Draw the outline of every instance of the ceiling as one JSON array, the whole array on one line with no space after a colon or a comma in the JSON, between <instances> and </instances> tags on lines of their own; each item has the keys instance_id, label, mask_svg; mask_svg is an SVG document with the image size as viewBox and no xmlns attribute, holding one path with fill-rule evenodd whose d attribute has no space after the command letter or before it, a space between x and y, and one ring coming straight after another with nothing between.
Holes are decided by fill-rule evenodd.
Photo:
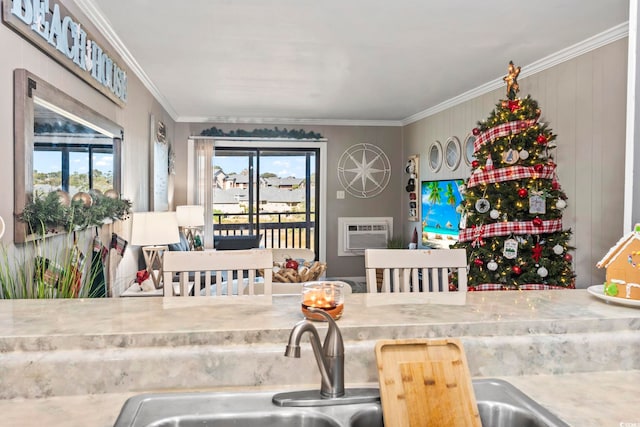
<instances>
[{"instance_id":1,"label":"ceiling","mask_svg":"<svg viewBox=\"0 0 640 427\"><path fill-rule=\"evenodd\" d=\"M490 0L477 1L457 0L75 0L80 8L103 33L174 120L182 122L383 124L396 125L409 123L460 100L464 95L498 87L511 59L522 67L521 78L589 49L627 35L629 0L538 0L534 1Z\"/></svg>"}]
</instances>

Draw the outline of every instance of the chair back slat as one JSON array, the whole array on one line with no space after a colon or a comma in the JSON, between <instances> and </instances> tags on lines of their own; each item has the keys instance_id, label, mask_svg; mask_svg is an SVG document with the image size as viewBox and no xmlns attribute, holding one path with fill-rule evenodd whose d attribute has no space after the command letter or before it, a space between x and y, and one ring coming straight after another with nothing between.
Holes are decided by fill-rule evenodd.
<instances>
[{"instance_id":1,"label":"chair back slat","mask_svg":"<svg viewBox=\"0 0 640 427\"><path fill-rule=\"evenodd\" d=\"M271 300L273 259L271 251L266 249L253 249L249 250L221 251L165 251L163 255L163 269L164 297L215 297L208 299L222 302L241 302L249 297L267 297ZM259 289L255 286L259 283Z\"/></svg>"},{"instance_id":2,"label":"chair back slat","mask_svg":"<svg viewBox=\"0 0 640 427\"><path fill-rule=\"evenodd\" d=\"M393 292L434 292L449 293L449 272L456 272L458 277L458 291L467 292L467 259L465 249L416 250L390 249L366 249L365 254L365 262L367 289L370 293L380 292L384 293ZM376 270L382 270L382 283L378 283Z\"/></svg>"}]
</instances>

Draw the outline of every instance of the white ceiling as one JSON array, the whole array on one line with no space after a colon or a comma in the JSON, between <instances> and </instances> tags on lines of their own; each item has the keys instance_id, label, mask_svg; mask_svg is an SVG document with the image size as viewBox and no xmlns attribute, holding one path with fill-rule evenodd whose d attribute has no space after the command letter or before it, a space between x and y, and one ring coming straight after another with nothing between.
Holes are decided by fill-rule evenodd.
<instances>
[{"instance_id":1,"label":"white ceiling","mask_svg":"<svg viewBox=\"0 0 640 427\"><path fill-rule=\"evenodd\" d=\"M523 67L521 77L549 66L569 55L626 36L629 0L440 0L75 0L79 6L100 29L176 121L199 122L394 124L408 123L458 99L463 94L498 86L510 60Z\"/></svg>"}]
</instances>

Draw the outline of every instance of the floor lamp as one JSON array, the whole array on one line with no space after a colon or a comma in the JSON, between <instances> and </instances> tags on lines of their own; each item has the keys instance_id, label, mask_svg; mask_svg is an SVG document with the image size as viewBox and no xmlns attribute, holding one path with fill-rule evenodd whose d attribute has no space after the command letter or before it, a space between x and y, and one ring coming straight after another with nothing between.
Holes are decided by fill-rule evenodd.
<instances>
[{"instance_id":1,"label":"floor lamp","mask_svg":"<svg viewBox=\"0 0 640 427\"><path fill-rule=\"evenodd\" d=\"M177 219L175 212L141 212L133 214L131 245L142 246L143 255L146 263L146 268L156 288L160 288L162 277L162 255L164 251L169 249L167 245L180 242Z\"/></svg>"},{"instance_id":2,"label":"floor lamp","mask_svg":"<svg viewBox=\"0 0 640 427\"><path fill-rule=\"evenodd\" d=\"M199 205L184 205L176 207L176 214L179 227L181 227L189 244L189 250L195 250L195 241L196 233L200 228L204 226L204 207Z\"/></svg>"}]
</instances>

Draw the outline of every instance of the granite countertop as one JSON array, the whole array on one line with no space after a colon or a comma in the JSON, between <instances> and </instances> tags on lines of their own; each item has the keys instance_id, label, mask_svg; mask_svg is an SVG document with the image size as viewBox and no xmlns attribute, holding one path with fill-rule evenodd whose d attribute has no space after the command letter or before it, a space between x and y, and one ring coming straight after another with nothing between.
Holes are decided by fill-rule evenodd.
<instances>
[{"instance_id":1,"label":"granite countertop","mask_svg":"<svg viewBox=\"0 0 640 427\"><path fill-rule=\"evenodd\" d=\"M291 327L303 318L298 296L274 296L273 305L229 305L213 304L203 298L128 298L71 300L0 300L0 352L12 349L36 350L45 345L52 349L110 346L116 341L119 346L158 345L158 335L175 344L188 339L190 343L197 343L198 338L206 335L208 340L220 338L226 344L251 340L285 342ZM525 291L469 292L466 305L406 304L394 304L394 294L386 296L386 305L368 304L366 294L352 294L347 296L344 314L338 323L346 339L363 339L365 335L375 338L380 331L401 326L410 332L415 329L433 328L433 335L461 335L484 336L548 333L562 333L605 332L617 329L628 329L630 322L638 329L640 321L640 309L616 304L609 304L593 297L584 290L560 290L556 291ZM251 337L251 332L261 331L260 337Z\"/></svg>"},{"instance_id":2,"label":"granite countertop","mask_svg":"<svg viewBox=\"0 0 640 427\"><path fill-rule=\"evenodd\" d=\"M112 425L122 404L130 395L148 391L233 388L274 390L320 384L312 353L307 343L300 359L286 359L282 354L292 326L302 318L299 296L274 296L273 305L223 305L201 298L128 298L89 300L32 300L0 301L0 410L11 425ZM463 341L472 377L505 378L570 423L577 426L640 425L640 414L630 396L640 379L640 308L603 302L583 290L470 292L464 305L409 304L389 294L382 306L363 293L346 296L344 316L337 322L345 339L347 383L372 385L378 380L373 348L377 339L426 337L458 337ZM326 325L317 323L321 336Z\"/></svg>"}]
</instances>

